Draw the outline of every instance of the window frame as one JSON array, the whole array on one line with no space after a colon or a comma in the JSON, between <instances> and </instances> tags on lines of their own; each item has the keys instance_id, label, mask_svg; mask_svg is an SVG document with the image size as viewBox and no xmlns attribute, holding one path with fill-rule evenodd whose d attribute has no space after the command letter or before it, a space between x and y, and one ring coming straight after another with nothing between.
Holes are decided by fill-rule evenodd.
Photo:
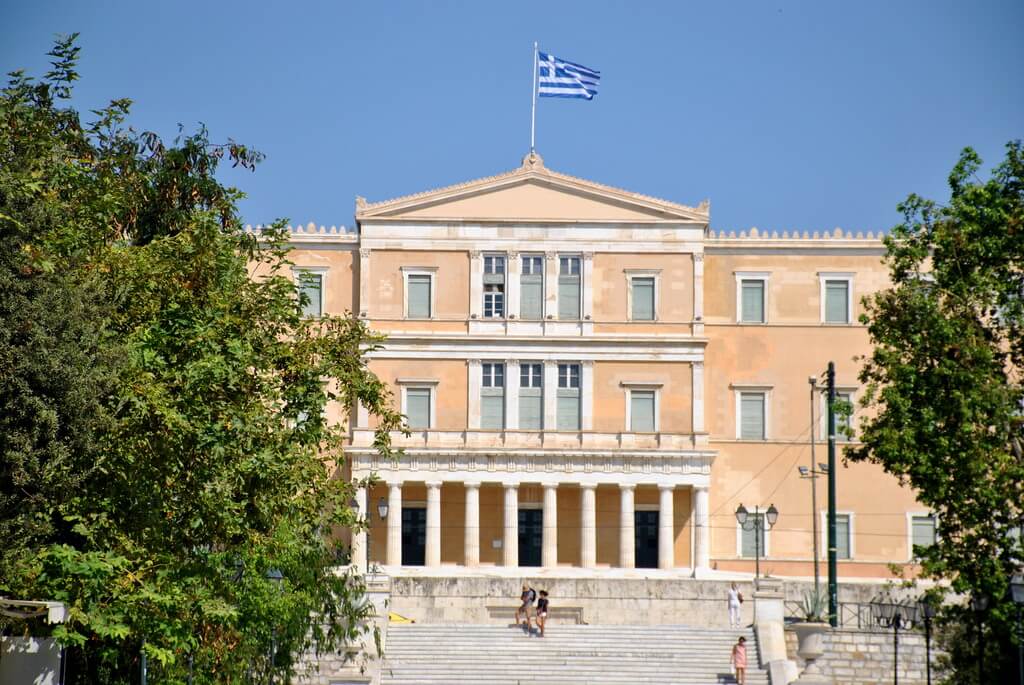
<instances>
[{"instance_id":1,"label":"window frame","mask_svg":"<svg viewBox=\"0 0 1024 685\"><path fill-rule=\"evenodd\" d=\"M837 555L837 559L843 561L850 561L856 559L855 538L855 512L847 510L836 510L837 519L840 516L846 516L848 520L848 541L849 557L844 558ZM821 524L820 528L821 544L819 548L822 558L827 558L828 554L828 512L824 510L820 512Z\"/></svg>"},{"instance_id":2,"label":"window frame","mask_svg":"<svg viewBox=\"0 0 1024 685\"><path fill-rule=\"evenodd\" d=\"M906 528L908 551L908 562L914 562L920 558L914 556L913 524L915 518L932 518L934 522L934 538L933 545L938 543L940 538L940 521L938 515L933 512L924 510L906 511Z\"/></svg>"},{"instance_id":3,"label":"window frame","mask_svg":"<svg viewBox=\"0 0 1024 685\"><path fill-rule=\"evenodd\" d=\"M852 325L855 319L854 312L854 272L818 272L819 282L819 320L821 324L835 326ZM847 285L847 321L826 321L826 308L827 286L828 282L837 282L845 281Z\"/></svg>"},{"instance_id":4,"label":"window frame","mask_svg":"<svg viewBox=\"0 0 1024 685\"><path fill-rule=\"evenodd\" d=\"M540 431L545 430L545 371L543 362L536 360L521 360L519 364L519 371L517 383L517 395L519 423L516 428L521 430ZM524 398L535 399L539 399L539 427L524 427L522 425L522 404ZM524 370L530 384L523 386L523 374ZM533 373L535 366L540 372L535 377ZM536 379L537 385L532 384ZM537 391L535 396L532 391ZM525 395L524 390L528 391Z\"/></svg>"},{"instance_id":5,"label":"window frame","mask_svg":"<svg viewBox=\"0 0 1024 685\"><path fill-rule=\"evenodd\" d=\"M481 256L481 298L481 318L485 320L502 319L508 318L508 263L509 259L507 253L499 252L484 252ZM488 276L496 276L501 275L500 285L501 309L500 315L494 313L497 309L494 305L492 297L491 314L487 314L487 307L488 295L499 294L499 291L488 291L488 285L497 285L498 283L488 283ZM500 259L502 264L501 273L495 272L489 272L487 268L489 260L493 265L495 259Z\"/></svg>"},{"instance_id":6,"label":"window frame","mask_svg":"<svg viewBox=\"0 0 1024 685\"><path fill-rule=\"evenodd\" d=\"M559 361L556 366L556 386L554 390L555 406L555 424L552 430L576 432L583 430L583 363L579 361ZM559 427L559 421L558 402L561 398L560 394L561 390L576 390L575 396L577 407L577 427L572 429L563 429ZM562 366L566 367L566 385L562 386ZM578 372L576 376L577 385L572 385L573 376L572 371L574 367Z\"/></svg>"},{"instance_id":7,"label":"window frame","mask_svg":"<svg viewBox=\"0 0 1024 685\"><path fill-rule=\"evenodd\" d=\"M766 325L769 320L769 285L771 272L737 271L734 275L736 287L735 323L745 325ZM762 281L762 321L747 321L743 319L743 281Z\"/></svg>"},{"instance_id":8,"label":"window frame","mask_svg":"<svg viewBox=\"0 0 1024 685\"><path fill-rule=\"evenodd\" d=\"M745 560L754 560L754 556L746 557L743 553L743 538L744 528L733 518L736 528L736 555L738 559ZM766 527L762 526L764 541L763 549L761 551L760 559L766 559L770 556L771 544L771 529ZM759 506L759 510L758 515L764 520L766 520L767 506ZM749 516L754 516L754 508L748 508ZM748 531L756 534L756 531Z\"/></svg>"},{"instance_id":9,"label":"window frame","mask_svg":"<svg viewBox=\"0 0 1024 685\"><path fill-rule=\"evenodd\" d=\"M627 320L631 322L655 322L659 321L660 302L660 279L661 269L624 269L624 273L626 278L627 292ZM637 319L634 317L633 298L633 281L638 278L647 279L652 279L653 284L652 319Z\"/></svg>"},{"instance_id":10,"label":"window frame","mask_svg":"<svg viewBox=\"0 0 1024 685\"><path fill-rule=\"evenodd\" d=\"M557 253L558 262L556 272L557 283L556 298L556 310L558 314L557 319L563 321L583 321L584 273L584 257L582 253ZM578 265L578 273L572 273L571 266L568 274L563 275L578 278L578 290L576 312L576 316L572 318L561 318L561 280L563 276L561 269L563 259L574 259Z\"/></svg>"},{"instance_id":11,"label":"window frame","mask_svg":"<svg viewBox=\"0 0 1024 685\"><path fill-rule=\"evenodd\" d=\"M766 442L772 439L771 423L772 415L771 407L772 403L773 386L766 385L733 384L735 420L735 437L736 441L753 442ZM763 433L764 437L760 439L742 437L742 397L743 393L762 393L764 397Z\"/></svg>"},{"instance_id":12,"label":"window frame","mask_svg":"<svg viewBox=\"0 0 1024 685\"><path fill-rule=\"evenodd\" d=\"M820 424L820 430L819 434L823 439L827 439L828 416L828 403L827 399L828 393L826 388L819 388L820 404L819 410ZM837 400L839 395L847 393L850 397L850 402L854 410L849 417L849 428L854 429L855 425L857 394L858 388L854 386L837 386L836 389ZM850 438L845 437L839 430L840 425L837 421L836 441L843 443L852 443L857 441L856 437Z\"/></svg>"},{"instance_id":13,"label":"window frame","mask_svg":"<svg viewBox=\"0 0 1024 685\"><path fill-rule=\"evenodd\" d=\"M408 389L427 389L429 394L428 425L426 428L418 427L417 428L409 427L411 431L421 431L436 430L436 407L437 387L439 383L439 379L414 379L400 378L395 380L401 389L401 414L408 420Z\"/></svg>"},{"instance_id":14,"label":"window frame","mask_svg":"<svg viewBox=\"0 0 1024 685\"><path fill-rule=\"evenodd\" d=\"M403 266L400 267L403 277L403 318L411 320L436 320L436 284L437 280L436 275L438 267L411 267ZM430 280L429 315L425 317L416 316L412 317L409 316L409 277L412 275L423 276L428 276Z\"/></svg>"},{"instance_id":15,"label":"window frame","mask_svg":"<svg viewBox=\"0 0 1024 685\"><path fill-rule=\"evenodd\" d=\"M623 381L620 385L624 389L625 401L625 419L623 432L630 433L637 433L632 426L632 395L633 391L652 392L654 396L653 417L653 433L661 433L660 413L661 391L664 383L639 381ZM639 434L648 434L645 430Z\"/></svg>"},{"instance_id":16,"label":"window frame","mask_svg":"<svg viewBox=\"0 0 1024 685\"><path fill-rule=\"evenodd\" d=\"M508 414L506 405L508 389L508 365L503 361L482 361L481 366L480 405L480 430L505 430L508 426ZM484 397L500 397L501 415L501 426L483 426L485 416L484 407ZM500 367L501 385L494 384L499 376L497 372Z\"/></svg>"},{"instance_id":17,"label":"window frame","mask_svg":"<svg viewBox=\"0 0 1024 685\"><path fill-rule=\"evenodd\" d=\"M520 261L519 268L519 289L520 295L519 310L516 314L521 320L532 321L540 321L544 319L546 284L546 255L543 253L520 253L519 257ZM539 275L540 285L540 310L537 317L525 317L523 314L523 308L524 298L522 297L524 277L533 277ZM527 273L523 270L528 260L540 259L540 268L539 272L535 272L531 271Z\"/></svg>"},{"instance_id":18,"label":"window frame","mask_svg":"<svg viewBox=\"0 0 1024 685\"><path fill-rule=\"evenodd\" d=\"M319 276L320 280L319 315L313 315L303 313L303 318L322 318L326 313L326 303L327 277L329 271L329 267L315 266L299 266L297 265L292 267L293 280L296 287L297 292L301 292L301 277L308 274Z\"/></svg>"}]
</instances>

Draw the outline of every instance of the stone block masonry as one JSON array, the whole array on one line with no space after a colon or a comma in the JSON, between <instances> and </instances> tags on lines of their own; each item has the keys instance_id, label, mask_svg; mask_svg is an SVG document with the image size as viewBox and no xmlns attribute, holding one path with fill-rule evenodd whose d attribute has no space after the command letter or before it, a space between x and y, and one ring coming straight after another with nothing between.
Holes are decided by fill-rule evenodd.
<instances>
[{"instance_id":1,"label":"stone block masonry","mask_svg":"<svg viewBox=\"0 0 1024 685\"><path fill-rule=\"evenodd\" d=\"M835 685L876 685L893 681L894 663L893 635L891 631L869 631L838 629L827 634L825 640L825 655L817 661L825 675L832 678ZM899 637L899 657L896 669L901 685L926 685L926 648L924 636L916 632L901 631ZM805 663L796 655L797 645L796 634L791 631L786 631L787 655L803 669ZM936 656L934 640L932 650L933 682L939 682L935 670Z\"/></svg>"}]
</instances>

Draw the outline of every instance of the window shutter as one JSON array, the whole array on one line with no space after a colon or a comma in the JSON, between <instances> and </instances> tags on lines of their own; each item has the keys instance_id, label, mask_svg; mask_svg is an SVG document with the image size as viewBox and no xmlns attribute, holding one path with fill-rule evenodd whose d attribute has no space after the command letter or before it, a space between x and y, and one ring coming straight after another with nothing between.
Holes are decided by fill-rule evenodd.
<instances>
[{"instance_id":1,"label":"window shutter","mask_svg":"<svg viewBox=\"0 0 1024 685\"><path fill-rule=\"evenodd\" d=\"M851 558L850 549L850 521L848 515L836 515L836 522L837 557L841 559L847 559Z\"/></svg>"},{"instance_id":2,"label":"window shutter","mask_svg":"<svg viewBox=\"0 0 1024 685\"><path fill-rule=\"evenodd\" d=\"M747 527L741 528L741 556L752 558L756 556L759 545L761 557L765 557L765 540L763 522L763 515L757 515L756 517L762 524L754 527L755 514L750 513L748 518Z\"/></svg>"},{"instance_id":3,"label":"window shutter","mask_svg":"<svg viewBox=\"0 0 1024 685\"><path fill-rule=\"evenodd\" d=\"M430 309L431 293L431 279L430 275L424 274L410 274L408 277L407 294L408 298L407 309L407 316L410 318L429 318L431 315Z\"/></svg>"},{"instance_id":4,"label":"window shutter","mask_svg":"<svg viewBox=\"0 0 1024 685\"><path fill-rule=\"evenodd\" d=\"M430 396L431 392L429 388L406 388L406 401L407 419L409 427L415 429L430 429Z\"/></svg>"},{"instance_id":5,"label":"window shutter","mask_svg":"<svg viewBox=\"0 0 1024 685\"><path fill-rule=\"evenodd\" d=\"M521 309L520 316L523 319L527 319L538 320L543 318L543 286L542 275L525 275L521 277L520 300Z\"/></svg>"},{"instance_id":6,"label":"window shutter","mask_svg":"<svg viewBox=\"0 0 1024 685\"><path fill-rule=\"evenodd\" d=\"M557 430L580 430L580 394L578 388L559 388L557 399Z\"/></svg>"},{"instance_id":7,"label":"window shutter","mask_svg":"<svg viewBox=\"0 0 1024 685\"><path fill-rule=\"evenodd\" d=\"M321 303L322 297L322 278L321 274L308 273L301 273L299 277L299 287L302 294L307 298L307 302L303 306L303 315L311 317L318 317L322 315Z\"/></svg>"},{"instance_id":8,"label":"window shutter","mask_svg":"<svg viewBox=\"0 0 1024 685\"><path fill-rule=\"evenodd\" d=\"M543 427L543 400L541 388L520 388L519 405L519 428L525 430L541 430Z\"/></svg>"},{"instance_id":9,"label":"window shutter","mask_svg":"<svg viewBox=\"0 0 1024 685\"><path fill-rule=\"evenodd\" d=\"M635 432L655 432L655 427L654 415L655 409L655 393L652 391L634 391L630 391L630 412L631 422L630 431Z\"/></svg>"},{"instance_id":10,"label":"window shutter","mask_svg":"<svg viewBox=\"0 0 1024 685\"><path fill-rule=\"evenodd\" d=\"M741 321L751 323L762 323L765 321L764 314L764 281L758 280L744 280L742 283L742 304Z\"/></svg>"},{"instance_id":11,"label":"window shutter","mask_svg":"<svg viewBox=\"0 0 1024 685\"><path fill-rule=\"evenodd\" d=\"M504 394L501 388L483 388L481 400L481 428L486 429L504 429Z\"/></svg>"},{"instance_id":12,"label":"window shutter","mask_svg":"<svg viewBox=\"0 0 1024 685\"><path fill-rule=\"evenodd\" d=\"M912 518L912 541L915 546L929 546L935 544L936 534L935 518L931 516L916 516Z\"/></svg>"},{"instance_id":13,"label":"window shutter","mask_svg":"<svg viewBox=\"0 0 1024 685\"><path fill-rule=\"evenodd\" d=\"M654 295L655 279L652 277L636 277L631 279L632 297L632 319L640 321L654 321Z\"/></svg>"},{"instance_id":14,"label":"window shutter","mask_svg":"<svg viewBox=\"0 0 1024 685\"><path fill-rule=\"evenodd\" d=\"M764 418L765 414L765 395L761 393L741 393L741 435L741 439L763 440L765 436Z\"/></svg>"},{"instance_id":15,"label":"window shutter","mask_svg":"<svg viewBox=\"0 0 1024 685\"><path fill-rule=\"evenodd\" d=\"M847 281L826 281L825 292L826 299L825 314L826 323L849 323L848 298L848 289L849 285Z\"/></svg>"},{"instance_id":16,"label":"window shutter","mask_svg":"<svg viewBox=\"0 0 1024 685\"><path fill-rule=\"evenodd\" d=\"M558 292L559 319L570 320L578 320L580 317L580 281L579 276L560 276Z\"/></svg>"}]
</instances>

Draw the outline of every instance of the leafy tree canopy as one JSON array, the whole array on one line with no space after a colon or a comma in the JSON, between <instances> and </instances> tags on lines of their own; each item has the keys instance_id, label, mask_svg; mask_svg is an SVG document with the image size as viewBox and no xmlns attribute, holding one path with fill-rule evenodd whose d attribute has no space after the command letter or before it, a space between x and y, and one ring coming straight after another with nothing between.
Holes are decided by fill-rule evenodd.
<instances>
[{"instance_id":1,"label":"leafy tree canopy","mask_svg":"<svg viewBox=\"0 0 1024 685\"><path fill-rule=\"evenodd\" d=\"M985 181L978 176L982 161L972 149L965 149L949 177L951 196L945 205L912 194L900 207L905 219L885 240L892 287L866 298L866 312L861 320L868 325L873 348L860 377L867 389L865 403L878 411L861 422L862 447L846 452L852 460L873 460L914 488L920 500L938 515L939 539L936 545L915 550L927 575L949 580L955 592L983 594L993 600L987 624L1008 642L1013 609L1007 593L1009 577L1024 564L1020 533L1024 518L1024 180L1024 151L1018 140L1007 145L1006 158Z\"/></svg>"},{"instance_id":2,"label":"leafy tree canopy","mask_svg":"<svg viewBox=\"0 0 1024 685\"><path fill-rule=\"evenodd\" d=\"M327 651L354 637L365 611L358 579L334 570L347 553L326 531L358 524L344 472L343 427L324 419L327 406L349 408L359 401L380 418L377 447L388 453L387 432L401 425L385 386L366 369L364 354L380 341L351 316L308 319L288 271L287 234L280 224L255 237L244 232L235 206L242 193L217 182L216 170L223 161L252 169L261 156L238 143L212 144L204 128L168 143L126 125L131 101L115 100L86 124L69 104L78 50L72 36L55 44L52 69L41 82L14 71L0 102L0 595L65 601L71 618L53 634L72 648L74 682L130 683L141 652L149 657L151 682L184 683L191 658L196 682L240 682L249 677L291 673L293 655L313 647Z\"/></svg>"}]
</instances>

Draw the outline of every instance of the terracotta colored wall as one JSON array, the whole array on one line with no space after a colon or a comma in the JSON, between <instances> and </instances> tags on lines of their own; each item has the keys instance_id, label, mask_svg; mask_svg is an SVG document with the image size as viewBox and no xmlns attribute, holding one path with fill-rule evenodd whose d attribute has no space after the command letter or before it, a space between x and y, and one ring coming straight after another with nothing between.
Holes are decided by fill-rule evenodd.
<instances>
[{"instance_id":1,"label":"terracotta colored wall","mask_svg":"<svg viewBox=\"0 0 1024 685\"><path fill-rule=\"evenodd\" d=\"M464 252L373 250L370 257L369 314L370 319L382 318L401 319L404 315L404 285L401 267L437 267L434 284L434 316L439 319L467 319L469 315L469 254Z\"/></svg>"},{"instance_id":2,"label":"terracotta colored wall","mask_svg":"<svg viewBox=\"0 0 1024 685\"><path fill-rule=\"evenodd\" d=\"M660 389L660 432L677 432L684 433L692 431L692 368L689 363L599 362L594 364L594 430L601 432L625 432L626 390L620 383L633 381L663 383Z\"/></svg>"},{"instance_id":3,"label":"terracotta colored wall","mask_svg":"<svg viewBox=\"0 0 1024 685\"><path fill-rule=\"evenodd\" d=\"M435 390L437 430L464 430L467 424L467 409L468 397L467 393L468 371L465 361L453 360L378 359L371 360L370 368L381 380L390 385L396 409L400 409L401 389L395 380L400 378L435 379L439 381ZM371 415L371 426L377 425Z\"/></svg>"},{"instance_id":4,"label":"terracotta colored wall","mask_svg":"<svg viewBox=\"0 0 1024 685\"><path fill-rule=\"evenodd\" d=\"M595 253L593 267L593 313L595 322L624 322L628 320L627 298L628 284L626 270L639 269L659 270L656 319L660 322L688 322L692 319L693 307L693 262L691 254L643 254Z\"/></svg>"},{"instance_id":5,"label":"terracotta colored wall","mask_svg":"<svg viewBox=\"0 0 1024 685\"><path fill-rule=\"evenodd\" d=\"M358 294L358 252L354 249L313 249L303 248L294 250L289 254L295 268L308 267L328 268L325 277L325 312L334 315L342 315L356 310L356 301Z\"/></svg>"}]
</instances>

